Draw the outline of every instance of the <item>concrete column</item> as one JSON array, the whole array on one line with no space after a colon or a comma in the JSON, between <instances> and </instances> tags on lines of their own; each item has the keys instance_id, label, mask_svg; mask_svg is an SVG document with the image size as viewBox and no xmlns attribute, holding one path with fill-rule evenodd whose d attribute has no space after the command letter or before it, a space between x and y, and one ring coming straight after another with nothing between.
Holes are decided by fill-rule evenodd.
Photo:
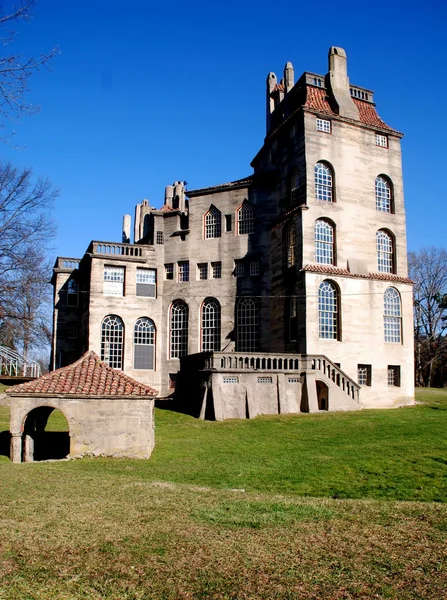
<instances>
[{"instance_id":1,"label":"concrete column","mask_svg":"<svg viewBox=\"0 0 447 600\"><path fill-rule=\"evenodd\" d=\"M12 462L17 463L22 463L22 433L12 433L11 436L10 449L10 453Z\"/></svg>"}]
</instances>

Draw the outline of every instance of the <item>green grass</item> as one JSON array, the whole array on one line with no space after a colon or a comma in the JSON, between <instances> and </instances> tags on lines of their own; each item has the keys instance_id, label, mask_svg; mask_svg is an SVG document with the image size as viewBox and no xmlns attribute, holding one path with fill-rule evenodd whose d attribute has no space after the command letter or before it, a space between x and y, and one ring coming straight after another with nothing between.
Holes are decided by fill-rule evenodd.
<instances>
[{"instance_id":1,"label":"green grass","mask_svg":"<svg viewBox=\"0 0 447 600\"><path fill-rule=\"evenodd\" d=\"M5 392L5 391L8 387L7 385L0 383L0 394Z\"/></svg>"},{"instance_id":2,"label":"green grass","mask_svg":"<svg viewBox=\"0 0 447 600\"><path fill-rule=\"evenodd\" d=\"M168 411L156 410L156 447L150 461L93 459L14 465L5 457L0 457L1 494L0 499L0 600L67 600L76 598L100 600L275 599L439 599L447 597L447 390L419 390L417 406L391 410L256 418L250 421L202 422ZM52 430L64 429L65 420L55 412L48 423ZM8 429L9 409L0 405L0 431Z\"/></svg>"}]
</instances>

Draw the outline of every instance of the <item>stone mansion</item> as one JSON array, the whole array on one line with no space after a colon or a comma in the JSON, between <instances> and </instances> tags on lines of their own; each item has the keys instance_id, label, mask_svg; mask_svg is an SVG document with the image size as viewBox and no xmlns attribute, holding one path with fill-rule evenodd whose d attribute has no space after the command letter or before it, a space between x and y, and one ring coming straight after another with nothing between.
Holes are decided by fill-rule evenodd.
<instances>
[{"instance_id":1,"label":"stone mansion","mask_svg":"<svg viewBox=\"0 0 447 600\"><path fill-rule=\"evenodd\" d=\"M296 82L292 63L287 62L282 80L269 72L266 87L266 137L262 147L252 161L253 173L242 180L190 191L180 181L166 187L163 207L153 209L147 200L136 206L133 240L131 244L131 217L125 214L121 242L91 241L82 259L58 257L53 272L54 300L52 369L70 364L92 349L105 363L158 390L162 397L176 392L182 402L194 404L193 414L214 418L251 417L257 414L393 406L411 401L414 395L412 282L408 279L406 237L400 142L402 135L379 118L372 91L349 83L345 50L331 47L327 76L305 71Z\"/></svg>"}]
</instances>

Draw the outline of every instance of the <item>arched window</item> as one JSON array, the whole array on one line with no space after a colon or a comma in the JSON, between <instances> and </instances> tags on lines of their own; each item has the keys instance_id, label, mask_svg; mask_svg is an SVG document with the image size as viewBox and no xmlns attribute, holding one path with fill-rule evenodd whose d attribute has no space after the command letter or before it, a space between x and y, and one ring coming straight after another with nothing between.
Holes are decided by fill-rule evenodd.
<instances>
[{"instance_id":1,"label":"arched window","mask_svg":"<svg viewBox=\"0 0 447 600\"><path fill-rule=\"evenodd\" d=\"M320 284L318 296L319 308L319 338L340 340L339 313L339 302L337 288L331 281L325 281Z\"/></svg>"},{"instance_id":2,"label":"arched window","mask_svg":"<svg viewBox=\"0 0 447 600\"><path fill-rule=\"evenodd\" d=\"M221 214L219 210L215 207L211 206L209 210L205 215L205 239L209 239L221 237Z\"/></svg>"},{"instance_id":3,"label":"arched window","mask_svg":"<svg viewBox=\"0 0 447 600\"><path fill-rule=\"evenodd\" d=\"M388 232L384 230L379 230L376 234L377 260L379 272L388 273L394 273L394 243L392 235Z\"/></svg>"},{"instance_id":4,"label":"arched window","mask_svg":"<svg viewBox=\"0 0 447 600\"><path fill-rule=\"evenodd\" d=\"M331 223L324 219L318 219L315 223L314 229L315 235L315 261L320 264L335 265L334 241L335 243L334 227Z\"/></svg>"},{"instance_id":5,"label":"arched window","mask_svg":"<svg viewBox=\"0 0 447 600\"><path fill-rule=\"evenodd\" d=\"M136 321L134 329L134 369L139 369L154 370L155 360L155 326L152 320L146 317L141 317Z\"/></svg>"},{"instance_id":6,"label":"arched window","mask_svg":"<svg viewBox=\"0 0 447 600\"><path fill-rule=\"evenodd\" d=\"M287 268L294 267L296 260L296 228L294 223L291 223L285 232L285 240L284 238L285 246L285 252L286 264Z\"/></svg>"},{"instance_id":7,"label":"arched window","mask_svg":"<svg viewBox=\"0 0 447 600\"><path fill-rule=\"evenodd\" d=\"M124 328L121 318L115 315L108 315L103 320L101 328L101 360L105 362L108 366L117 369L123 369L123 350Z\"/></svg>"},{"instance_id":8,"label":"arched window","mask_svg":"<svg viewBox=\"0 0 447 600\"><path fill-rule=\"evenodd\" d=\"M315 197L317 200L321 200L330 202L334 202L333 185L333 176L332 171L330 167L323 162L316 163L314 172L315 174Z\"/></svg>"},{"instance_id":9,"label":"arched window","mask_svg":"<svg viewBox=\"0 0 447 600\"><path fill-rule=\"evenodd\" d=\"M386 289L384 296L384 336L385 342L401 343L402 318L401 315L401 302L400 295L397 289L391 287Z\"/></svg>"},{"instance_id":10,"label":"arched window","mask_svg":"<svg viewBox=\"0 0 447 600\"><path fill-rule=\"evenodd\" d=\"M236 350L240 352L253 352L257 351L258 333L258 308L255 300L251 298L240 298L237 304L237 329Z\"/></svg>"},{"instance_id":11,"label":"arched window","mask_svg":"<svg viewBox=\"0 0 447 600\"><path fill-rule=\"evenodd\" d=\"M201 321L202 325L201 330L201 351L219 351L221 347L221 308L219 302L213 298L206 298L202 306L202 316Z\"/></svg>"},{"instance_id":12,"label":"arched window","mask_svg":"<svg viewBox=\"0 0 447 600\"><path fill-rule=\"evenodd\" d=\"M245 200L242 205L237 212L238 234L250 234L254 232L254 211L252 206Z\"/></svg>"},{"instance_id":13,"label":"arched window","mask_svg":"<svg viewBox=\"0 0 447 600\"><path fill-rule=\"evenodd\" d=\"M382 176L378 176L375 181L375 187L376 209L378 211L389 213L393 213L392 199L391 186L390 182L386 178Z\"/></svg>"},{"instance_id":14,"label":"arched window","mask_svg":"<svg viewBox=\"0 0 447 600\"><path fill-rule=\"evenodd\" d=\"M169 354L170 358L176 358L187 355L188 351L188 315L189 313L187 304L181 300L176 300L171 304L170 319L170 350Z\"/></svg>"},{"instance_id":15,"label":"arched window","mask_svg":"<svg viewBox=\"0 0 447 600\"><path fill-rule=\"evenodd\" d=\"M290 186L290 199L291 207L294 207L298 205L299 197L299 172L296 168L291 175Z\"/></svg>"}]
</instances>

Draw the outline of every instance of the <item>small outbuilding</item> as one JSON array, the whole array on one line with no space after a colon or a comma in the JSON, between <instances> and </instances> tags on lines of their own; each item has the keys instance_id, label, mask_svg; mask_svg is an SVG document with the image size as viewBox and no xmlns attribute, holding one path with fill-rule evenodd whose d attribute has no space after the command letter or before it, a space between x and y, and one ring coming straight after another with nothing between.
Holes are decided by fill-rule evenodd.
<instances>
[{"instance_id":1,"label":"small outbuilding","mask_svg":"<svg viewBox=\"0 0 447 600\"><path fill-rule=\"evenodd\" d=\"M157 391L104 364L94 352L90 351L75 363L47 374L31 382L15 386L7 391L10 401L11 458L13 462L30 462L42 456L42 445L51 441L45 430L50 414L56 409L61 411L68 422L67 455L72 458L87 456L101 456L139 458L149 458L154 446L154 401Z\"/></svg>"}]
</instances>

